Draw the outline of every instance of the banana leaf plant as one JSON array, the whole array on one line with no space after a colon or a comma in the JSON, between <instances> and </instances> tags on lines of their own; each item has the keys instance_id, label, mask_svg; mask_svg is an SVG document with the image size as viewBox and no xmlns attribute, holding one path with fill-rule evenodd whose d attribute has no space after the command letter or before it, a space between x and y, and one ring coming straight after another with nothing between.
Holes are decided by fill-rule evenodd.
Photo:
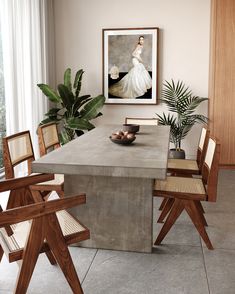
<instances>
[{"instance_id":1,"label":"banana leaf plant","mask_svg":"<svg viewBox=\"0 0 235 294\"><path fill-rule=\"evenodd\" d=\"M57 86L57 91L53 90L49 85L45 84L39 84L37 85L41 90L48 98L52 102L57 106L52 108L45 114L46 117L47 118L41 121L40 125L45 124L51 122L60 123L61 127L60 138L62 144L64 144L71 140L75 138L75 134L80 135L84 133L84 130L90 130L96 127L90 121L102 115L101 110L105 102L105 98L102 94L92 98L90 95L79 96L80 94L82 79L84 73L83 69L78 70L75 76L74 81L72 85L71 78L71 69L67 68L64 74L64 83Z\"/></svg>"},{"instance_id":2,"label":"banana leaf plant","mask_svg":"<svg viewBox=\"0 0 235 294\"><path fill-rule=\"evenodd\" d=\"M164 125L170 125L170 142L174 144L176 150L181 151L181 141L185 138L192 128L196 123L207 123L208 119L206 116L199 114L194 113L199 104L209 99L208 98L204 98L193 95L191 90L181 81L177 81L176 84L172 79L171 82L166 81L163 85L162 96L160 101L167 105L168 109L172 112L167 114L163 113L162 115L156 114L159 120L159 124Z\"/></svg>"}]
</instances>

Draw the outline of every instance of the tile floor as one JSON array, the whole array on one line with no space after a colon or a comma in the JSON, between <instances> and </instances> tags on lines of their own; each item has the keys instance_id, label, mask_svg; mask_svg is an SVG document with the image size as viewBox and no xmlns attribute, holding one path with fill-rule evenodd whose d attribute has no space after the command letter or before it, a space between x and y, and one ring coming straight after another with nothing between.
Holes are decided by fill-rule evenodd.
<instances>
[{"instance_id":1,"label":"tile floor","mask_svg":"<svg viewBox=\"0 0 235 294\"><path fill-rule=\"evenodd\" d=\"M235 294L235 171L224 170L220 172L218 191L218 200L215 204L209 203L204 205L209 226L208 233L215 248L215 251L209 251L202 243L197 233L186 214L182 215L164 241L162 245L154 248L152 254L144 254L105 250L99 250L71 247L70 250L85 293L86 294L187 294ZM28 293L36 294L43 293L57 294L62 293L72 293L58 267L51 266L42 254L39 259L29 287ZM13 293L18 267L16 263L9 264L4 257L0 265L0 294ZM155 219L157 218L159 201L155 201ZM153 229L155 238L160 226L155 224Z\"/></svg>"}]
</instances>

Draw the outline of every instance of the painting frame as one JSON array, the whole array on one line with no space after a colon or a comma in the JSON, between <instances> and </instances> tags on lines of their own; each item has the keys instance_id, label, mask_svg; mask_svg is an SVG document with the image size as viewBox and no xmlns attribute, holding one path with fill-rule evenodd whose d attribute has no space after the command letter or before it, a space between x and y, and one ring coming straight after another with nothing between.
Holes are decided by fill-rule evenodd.
<instances>
[{"instance_id":1,"label":"painting frame","mask_svg":"<svg viewBox=\"0 0 235 294\"><path fill-rule=\"evenodd\" d=\"M103 94L106 98L105 104L141 105L154 105L158 104L158 66L159 62L158 58L159 52L159 27L146 27L144 28L110 28L102 30L102 35L103 71ZM139 84L144 85L139 89L138 85L126 84L131 80L139 80ZM138 75L138 66L146 76ZM143 53L143 61L141 54L146 50L145 57ZM140 53L136 57L135 50ZM131 90L125 91L123 90L127 88ZM146 80L146 86L144 81Z\"/></svg>"}]
</instances>

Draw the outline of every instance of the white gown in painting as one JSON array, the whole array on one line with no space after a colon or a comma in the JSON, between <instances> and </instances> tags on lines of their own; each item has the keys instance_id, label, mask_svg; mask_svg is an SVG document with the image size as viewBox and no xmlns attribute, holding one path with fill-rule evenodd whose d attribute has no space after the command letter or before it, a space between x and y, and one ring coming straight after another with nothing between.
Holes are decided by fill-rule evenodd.
<instances>
[{"instance_id":1,"label":"white gown in painting","mask_svg":"<svg viewBox=\"0 0 235 294\"><path fill-rule=\"evenodd\" d=\"M141 54L143 49L142 45L138 44L136 48L132 54L132 60L133 66L127 74L118 82L114 84L109 87L109 93L114 96L122 98L125 98L134 99L143 95L152 87L152 81L151 77L146 69L142 63Z\"/></svg>"}]
</instances>

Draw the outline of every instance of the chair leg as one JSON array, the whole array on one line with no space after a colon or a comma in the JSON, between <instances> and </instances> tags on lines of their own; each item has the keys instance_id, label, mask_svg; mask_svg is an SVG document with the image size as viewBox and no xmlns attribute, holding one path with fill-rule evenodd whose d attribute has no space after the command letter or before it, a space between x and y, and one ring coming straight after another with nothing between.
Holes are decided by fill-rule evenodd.
<instances>
[{"instance_id":1,"label":"chair leg","mask_svg":"<svg viewBox=\"0 0 235 294\"><path fill-rule=\"evenodd\" d=\"M25 250L23 254L22 264L21 265L17 281L16 288L14 293L17 294L24 294L26 293L36 264L40 250L44 241L43 225L47 225L43 223L43 218L38 218L34 220L33 220L30 231Z\"/></svg>"},{"instance_id":2,"label":"chair leg","mask_svg":"<svg viewBox=\"0 0 235 294\"><path fill-rule=\"evenodd\" d=\"M0 262L1 262L3 255L4 252L1 245L0 246Z\"/></svg>"},{"instance_id":3,"label":"chair leg","mask_svg":"<svg viewBox=\"0 0 235 294\"><path fill-rule=\"evenodd\" d=\"M57 263L56 259L54 257L52 252L51 251L47 251L45 252L48 259L51 265L56 265Z\"/></svg>"},{"instance_id":4,"label":"chair leg","mask_svg":"<svg viewBox=\"0 0 235 294\"><path fill-rule=\"evenodd\" d=\"M65 242L63 234L62 234L60 226L57 219L56 215L51 214L47 216L46 217L47 221L46 234L46 239L59 265L73 292L73 293L78 294L83 294L83 291L77 274L69 251L66 243Z\"/></svg>"},{"instance_id":5,"label":"chair leg","mask_svg":"<svg viewBox=\"0 0 235 294\"><path fill-rule=\"evenodd\" d=\"M160 206L159 208L160 212L164 207L168 199L169 198L164 197Z\"/></svg>"},{"instance_id":6,"label":"chair leg","mask_svg":"<svg viewBox=\"0 0 235 294\"><path fill-rule=\"evenodd\" d=\"M208 226L208 225L202 210L203 209L202 205L200 201L194 201L195 204L198 210L198 212L200 216L202 222L204 226Z\"/></svg>"},{"instance_id":7,"label":"chair leg","mask_svg":"<svg viewBox=\"0 0 235 294\"><path fill-rule=\"evenodd\" d=\"M208 249L213 250L213 247L211 242L208 236L203 223L200 216L200 212L198 210L197 206L193 200L183 200L185 208L192 221L194 224L200 235L204 241Z\"/></svg>"},{"instance_id":8,"label":"chair leg","mask_svg":"<svg viewBox=\"0 0 235 294\"><path fill-rule=\"evenodd\" d=\"M64 191L58 191L57 194L58 194L60 198L64 198Z\"/></svg>"},{"instance_id":9,"label":"chair leg","mask_svg":"<svg viewBox=\"0 0 235 294\"><path fill-rule=\"evenodd\" d=\"M154 244L155 245L159 245L165 237L175 222L182 212L184 208L183 202L179 199L175 199L171 210L160 232Z\"/></svg>"},{"instance_id":10,"label":"chair leg","mask_svg":"<svg viewBox=\"0 0 235 294\"><path fill-rule=\"evenodd\" d=\"M166 203L157 221L159 223L163 223L165 218L171 209L173 205L174 201L174 199L172 198L168 198Z\"/></svg>"},{"instance_id":11,"label":"chair leg","mask_svg":"<svg viewBox=\"0 0 235 294\"><path fill-rule=\"evenodd\" d=\"M40 202L44 200L43 192L44 194L44 192L36 190L31 190L32 200L33 198L34 202ZM56 265L57 263L55 258L54 257L52 252L50 251L46 251L45 253L51 265ZM48 191L47 194L48 196Z\"/></svg>"},{"instance_id":12,"label":"chair leg","mask_svg":"<svg viewBox=\"0 0 235 294\"><path fill-rule=\"evenodd\" d=\"M198 207L202 213L205 213L205 211L200 201L198 203Z\"/></svg>"}]
</instances>

